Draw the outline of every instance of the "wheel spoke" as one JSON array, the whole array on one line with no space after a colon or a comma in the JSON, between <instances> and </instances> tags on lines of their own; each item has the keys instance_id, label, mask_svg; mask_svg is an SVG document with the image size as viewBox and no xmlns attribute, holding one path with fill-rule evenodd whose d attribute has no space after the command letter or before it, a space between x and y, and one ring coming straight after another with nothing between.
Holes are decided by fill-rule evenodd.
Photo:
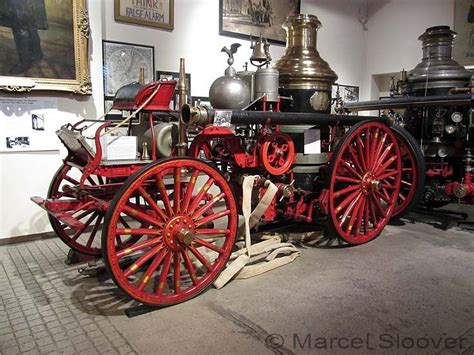
<instances>
[{"instance_id":1,"label":"wheel spoke","mask_svg":"<svg viewBox=\"0 0 474 355\"><path fill-rule=\"evenodd\" d=\"M188 208L192 195L196 182L200 172L198 169L195 169L192 174L189 181L188 186L187 184L185 195L182 204L181 208L182 212L186 212Z\"/></svg>"},{"instance_id":2,"label":"wheel spoke","mask_svg":"<svg viewBox=\"0 0 474 355\"><path fill-rule=\"evenodd\" d=\"M145 189L141 186L138 189L138 190L140 194L154 211L155 211L162 222L166 222L167 218L164 212L157 204L152 198L149 193L147 193Z\"/></svg>"},{"instance_id":3,"label":"wheel spoke","mask_svg":"<svg viewBox=\"0 0 474 355\"><path fill-rule=\"evenodd\" d=\"M132 217L142 222L146 222L154 225L158 227L162 227L163 223L153 217L127 205L126 204L123 208L123 212Z\"/></svg>"},{"instance_id":4,"label":"wheel spoke","mask_svg":"<svg viewBox=\"0 0 474 355\"><path fill-rule=\"evenodd\" d=\"M180 266L181 268L180 255L180 254L177 250L175 253L174 251L174 269L173 273L174 281L174 291L175 295L180 293L181 273Z\"/></svg>"},{"instance_id":5,"label":"wheel spoke","mask_svg":"<svg viewBox=\"0 0 474 355\"><path fill-rule=\"evenodd\" d=\"M123 216L120 216L119 219L120 222L122 223L124 227L129 228L130 228L130 226L125 220Z\"/></svg>"},{"instance_id":6,"label":"wheel spoke","mask_svg":"<svg viewBox=\"0 0 474 355\"><path fill-rule=\"evenodd\" d=\"M382 153L378 159L376 161L373 168L375 169L378 166L383 162L389 153L390 153L394 146L394 143L390 143Z\"/></svg>"},{"instance_id":7,"label":"wheel spoke","mask_svg":"<svg viewBox=\"0 0 474 355\"><path fill-rule=\"evenodd\" d=\"M341 212L359 193L360 195L360 191L355 191L352 193L341 202L335 209L336 215L338 215L340 211Z\"/></svg>"},{"instance_id":8,"label":"wheel spoke","mask_svg":"<svg viewBox=\"0 0 474 355\"><path fill-rule=\"evenodd\" d=\"M375 190L375 195L379 196L379 198L380 198L385 201L385 202L389 204L391 203L390 198L388 198L381 193L382 192L376 191Z\"/></svg>"},{"instance_id":9,"label":"wheel spoke","mask_svg":"<svg viewBox=\"0 0 474 355\"><path fill-rule=\"evenodd\" d=\"M196 243L202 246L217 252L220 254L224 253L223 252L223 250L217 246L211 243L199 238L195 238L194 241Z\"/></svg>"},{"instance_id":10,"label":"wheel spoke","mask_svg":"<svg viewBox=\"0 0 474 355\"><path fill-rule=\"evenodd\" d=\"M193 201L188 209L188 213L190 214L194 213L195 209L196 209L203 198L205 193L208 191L213 184L214 183L214 179L213 178L209 178L205 184L204 184L199 192L193 200Z\"/></svg>"},{"instance_id":11,"label":"wheel spoke","mask_svg":"<svg viewBox=\"0 0 474 355\"><path fill-rule=\"evenodd\" d=\"M412 183L409 182L405 180L401 180L401 184L403 184L410 187L412 186Z\"/></svg>"},{"instance_id":12,"label":"wheel spoke","mask_svg":"<svg viewBox=\"0 0 474 355\"><path fill-rule=\"evenodd\" d=\"M222 217L230 214L230 210L226 210L210 215L195 222L195 226L198 227L206 224Z\"/></svg>"},{"instance_id":13,"label":"wheel spoke","mask_svg":"<svg viewBox=\"0 0 474 355\"><path fill-rule=\"evenodd\" d=\"M92 176L89 175L87 178L87 181L93 186L97 186L97 184L92 177Z\"/></svg>"},{"instance_id":14,"label":"wheel spoke","mask_svg":"<svg viewBox=\"0 0 474 355\"><path fill-rule=\"evenodd\" d=\"M359 211L357 215L356 225L355 236L356 237L360 236L360 232L362 224L364 211L365 211L366 201L366 197L364 196L363 195L361 205L359 209Z\"/></svg>"},{"instance_id":15,"label":"wheel spoke","mask_svg":"<svg viewBox=\"0 0 474 355\"><path fill-rule=\"evenodd\" d=\"M375 160L375 152L378 141L379 133L379 128L376 128L373 136L371 140L371 144L370 148L369 157L370 161L369 162L369 167L372 171L373 167L373 164Z\"/></svg>"},{"instance_id":16,"label":"wheel spoke","mask_svg":"<svg viewBox=\"0 0 474 355\"><path fill-rule=\"evenodd\" d=\"M193 285L197 285L197 278L195 269L188 255L186 250L182 250L181 253L185 262L185 265L189 275L192 281Z\"/></svg>"},{"instance_id":17,"label":"wheel spoke","mask_svg":"<svg viewBox=\"0 0 474 355\"><path fill-rule=\"evenodd\" d=\"M379 200L373 195L372 194L371 198L373 202L373 206L374 204L376 208L376 213L378 210L379 214L379 215L382 219L385 215L385 212L382 206L381 205Z\"/></svg>"},{"instance_id":18,"label":"wheel spoke","mask_svg":"<svg viewBox=\"0 0 474 355\"><path fill-rule=\"evenodd\" d=\"M152 275L156 270L163 260L165 256L167 253L165 249L161 249L160 251L155 257L153 261L150 265L147 270L141 278L139 282L139 284L138 288L141 292L145 287L146 285L149 281Z\"/></svg>"},{"instance_id":19,"label":"wheel spoke","mask_svg":"<svg viewBox=\"0 0 474 355\"><path fill-rule=\"evenodd\" d=\"M356 146L357 146L358 155L360 158L364 173L365 172L367 172L369 170L366 161L364 153L364 145L361 139L360 135L358 135L357 138L357 142Z\"/></svg>"},{"instance_id":20,"label":"wheel spoke","mask_svg":"<svg viewBox=\"0 0 474 355\"><path fill-rule=\"evenodd\" d=\"M338 191L335 191L334 196L337 197L344 195L353 191L361 189L359 185L352 185Z\"/></svg>"},{"instance_id":21,"label":"wheel spoke","mask_svg":"<svg viewBox=\"0 0 474 355\"><path fill-rule=\"evenodd\" d=\"M336 175L335 180L341 182L346 182L356 184L360 184L361 181L356 179L344 176Z\"/></svg>"},{"instance_id":22,"label":"wheel spoke","mask_svg":"<svg viewBox=\"0 0 474 355\"><path fill-rule=\"evenodd\" d=\"M380 139L379 140L378 144L374 153L372 163L371 170L375 169L377 166L380 159L380 155L382 154L382 150L384 145L387 138L387 133L384 133Z\"/></svg>"},{"instance_id":23,"label":"wheel spoke","mask_svg":"<svg viewBox=\"0 0 474 355\"><path fill-rule=\"evenodd\" d=\"M348 161L344 161L342 164L344 168L346 168L352 175L358 177L356 178L362 179L362 176L352 167Z\"/></svg>"},{"instance_id":24,"label":"wheel spoke","mask_svg":"<svg viewBox=\"0 0 474 355\"><path fill-rule=\"evenodd\" d=\"M123 274L126 278L132 274L137 272L140 267L152 257L164 248L163 244L161 244L154 247L150 250L141 256L131 265L123 272Z\"/></svg>"},{"instance_id":25,"label":"wheel spoke","mask_svg":"<svg viewBox=\"0 0 474 355\"><path fill-rule=\"evenodd\" d=\"M365 201L364 220L364 234L367 235L369 231L370 214L369 211L369 200L367 197Z\"/></svg>"},{"instance_id":26,"label":"wheel spoke","mask_svg":"<svg viewBox=\"0 0 474 355\"><path fill-rule=\"evenodd\" d=\"M94 211L94 212L89 218L83 225L83 226L76 231L72 238L73 240L77 240L79 237L84 231L92 222L97 216L99 213L96 211Z\"/></svg>"},{"instance_id":27,"label":"wheel spoke","mask_svg":"<svg viewBox=\"0 0 474 355\"><path fill-rule=\"evenodd\" d=\"M128 247L117 252L117 258L119 259L126 255L128 255L139 250L141 250L154 245L158 243L162 242L163 239L160 237L157 238L149 239L145 241L137 243L134 244L129 247Z\"/></svg>"},{"instance_id":28,"label":"wheel spoke","mask_svg":"<svg viewBox=\"0 0 474 355\"><path fill-rule=\"evenodd\" d=\"M226 236L231 233L229 229L196 229L194 232L195 235L212 235L212 236L214 239L217 235L222 236Z\"/></svg>"},{"instance_id":29,"label":"wheel spoke","mask_svg":"<svg viewBox=\"0 0 474 355\"><path fill-rule=\"evenodd\" d=\"M398 173L395 169L394 171L391 171L381 175L376 178L381 181L386 179L388 178L392 178L397 175L398 175Z\"/></svg>"},{"instance_id":30,"label":"wheel spoke","mask_svg":"<svg viewBox=\"0 0 474 355\"><path fill-rule=\"evenodd\" d=\"M394 162L398 159L398 156L394 155L384 163L378 167L375 173L376 176L378 176L383 172Z\"/></svg>"},{"instance_id":31,"label":"wheel spoke","mask_svg":"<svg viewBox=\"0 0 474 355\"><path fill-rule=\"evenodd\" d=\"M357 196L351 201L348 207L345 211L340 221L340 226L342 227L347 219L349 215L353 211L355 207L358 203L362 195L362 194L360 191Z\"/></svg>"},{"instance_id":32,"label":"wheel spoke","mask_svg":"<svg viewBox=\"0 0 474 355\"><path fill-rule=\"evenodd\" d=\"M140 228L117 228L116 230L116 234L119 235L131 235L135 236L140 235L161 235L162 231L161 229Z\"/></svg>"},{"instance_id":33,"label":"wheel spoke","mask_svg":"<svg viewBox=\"0 0 474 355\"><path fill-rule=\"evenodd\" d=\"M156 294L158 295L162 295L165 283L167 279L167 277L171 263L172 259L172 253L170 252L166 255L165 259L161 272L157 288L156 289Z\"/></svg>"},{"instance_id":34,"label":"wheel spoke","mask_svg":"<svg viewBox=\"0 0 474 355\"><path fill-rule=\"evenodd\" d=\"M98 230L101 224L103 218L103 214L100 214L97 219L89 237L86 244L86 247L91 247L92 244Z\"/></svg>"},{"instance_id":35,"label":"wheel spoke","mask_svg":"<svg viewBox=\"0 0 474 355\"><path fill-rule=\"evenodd\" d=\"M378 220L377 215L375 209L374 202L369 196L368 201L369 209L372 220L372 223L374 230L378 224ZM369 202L372 201L372 203Z\"/></svg>"},{"instance_id":36,"label":"wheel spoke","mask_svg":"<svg viewBox=\"0 0 474 355\"><path fill-rule=\"evenodd\" d=\"M157 175L156 177L156 181L159 192L167 213L169 217L173 216L173 214L169 198L167 193L166 188L163 182L163 177L161 177Z\"/></svg>"},{"instance_id":37,"label":"wheel spoke","mask_svg":"<svg viewBox=\"0 0 474 355\"><path fill-rule=\"evenodd\" d=\"M195 219L199 218L200 217L206 212L210 209L220 200L226 195L224 194L226 193L222 192L221 193L215 196L212 200L208 202L200 208L193 214L192 218Z\"/></svg>"},{"instance_id":38,"label":"wheel spoke","mask_svg":"<svg viewBox=\"0 0 474 355\"><path fill-rule=\"evenodd\" d=\"M80 220L85 217L95 212L95 210L89 209L91 210L86 210L84 211L80 214L74 217L75 219ZM73 213L73 217L75 213L79 212L80 211L77 211Z\"/></svg>"},{"instance_id":39,"label":"wheel spoke","mask_svg":"<svg viewBox=\"0 0 474 355\"><path fill-rule=\"evenodd\" d=\"M73 184L74 185L79 185L80 183L80 182L71 177L67 175L63 177L63 179Z\"/></svg>"},{"instance_id":40,"label":"wheel spoke","mask_svg":"<svg viewBox=\"0 0 474 355\"><path fill-rule=\"evenodd\" d=\"M366 160L367 167L369 167L371 166L370 157L370 131L367 129L365 133L365 146L364 144L365 152L365 162Z\"/></svg>"},{"instance_id":41,"label":"wheel spoke","mask_svg":"<svg viewBox=\"0 0 474 355\"><path fill-rule=\"evenodd\" d=\"M181 167L178 167L174 169L174 203L173 205L175 214L180 212L181 190L181 186L182 174Z\"/></svg>"},{"instance_id":42,"label":"wheel spoke","mask_svg":"<svg viewBox=\"0 0 474 355\"><path fill-rule=\"evenodd\" d=\"M189 245L188 247L189 249L194 255L209 272L211 272L213 271L213 267L206 259L193 245Z\"/></svg>"},{"instance_id":43,"label":"wheel spoke","mask_svg":"<svg viewBox=\"0 0 474 355\"><path fill-rule=\"evenodd\" d=\"M365 170L359 162L360 158L358 158L356 153L353 147L349 147L348 150L350 155L352 159L351 160L353 163L355 167L358 171L360 175L364 175L365 174Z\"/></svg>"},{"instance_id":44,"label":"wheel spoke","mask_svg":"<svg viewBox=\"0 0 474 355\"><path fill-rule=\"evenodd\" d=\"M364 201L364 198L362 194L360 194L357 199L356 205L355 206L351 214L351 215L348 226L346 230L347 233L351 234L355 223L356 219L362 210L362 208L361 208Z\"/></svg>"}]
</instances>

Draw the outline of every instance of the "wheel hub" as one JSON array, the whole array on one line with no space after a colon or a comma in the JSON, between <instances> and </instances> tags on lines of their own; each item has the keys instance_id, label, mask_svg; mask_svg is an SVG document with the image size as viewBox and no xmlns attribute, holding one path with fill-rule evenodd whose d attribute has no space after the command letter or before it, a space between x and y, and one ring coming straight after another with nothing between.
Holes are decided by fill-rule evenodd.
<instances>
[{"instance_id":1,"label":"wheel hub","mask_svg":"<svg viewBox=\"0 0 474 355\"><path fill-rule=\"evenodd\" d=\"M193 232L194 228L194 224L193 220L189 216L183 215L178 215L169 220L166 224L163 231L163 235L165 244L171 249L175 250L180 249L180 244L183 243L187 245L191 244L195 236Z\"/></svg>"},{"instance_id":2,"label":"wheel hub","mask_svg":"<svg viewBox=\"0 0 474 355\"><path fill-rule=\"evenodd\" d=\"M362 190L365 195L368 195L380 189L380 181L376 179L376 177L371 173L366 173L363 178L361 182L361 184Z\"/></svg>"}]
</instances>

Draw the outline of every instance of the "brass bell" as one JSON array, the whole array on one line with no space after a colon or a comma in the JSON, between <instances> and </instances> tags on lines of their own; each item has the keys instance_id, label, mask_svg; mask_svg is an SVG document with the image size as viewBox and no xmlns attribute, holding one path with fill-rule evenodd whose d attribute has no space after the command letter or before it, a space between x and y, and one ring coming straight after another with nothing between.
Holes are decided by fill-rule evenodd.
<instances>
[{"instance_id":1,"label":"brass bell","mask_svg":"<svg viewBox=\"0 0 474 355\"><path fill-rule=\"evenodd\" d=\"M269 63L272 59L269 51L269 45L266 39L265 40L260 33L260 37L254 42L251 37L251 49L254 49L250 58L250 62L254 65L259 67ZM256 62L257 64L253 63Z\"/></svg>"}]
</instances>

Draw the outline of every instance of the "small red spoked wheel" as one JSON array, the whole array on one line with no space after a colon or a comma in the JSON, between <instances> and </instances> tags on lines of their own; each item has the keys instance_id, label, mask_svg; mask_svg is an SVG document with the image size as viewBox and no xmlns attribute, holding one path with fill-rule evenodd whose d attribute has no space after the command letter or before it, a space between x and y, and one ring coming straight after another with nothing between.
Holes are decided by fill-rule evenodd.
<instances>
[{"instance_id":1,"label":"small red spoked wheel","mask_svg":"<svg viewBox=\"0 0 474 355\"><path fill-rule=\"evenodd\" d=\"M203 160L212 160L213 156L213 150L210 139L207 138L200 134L193 139L193 140L190 146L189 151L189 156L195 158Z\"/></svg>"},{"instance_id":2,"label":"small red spoked wheel","mask_svg":"<svg viewBox=\"0 0 474 355\"><path fill-rule=\"evenodd\" d=\"M395 136L390 128L379 122L365 121L352 126L338 144L333 154L330 162L329 187L329 227L332 232L350 244L360 244L368 242L378 236L391 217L395 207L400 187L401 171L401 158L399 148Z\"/></svg>"},{"instance_id":3,"label":"small red spoked wheel","mask_svg":"<svg viewBox=\"0 0 474 355\"><path fill-rule=\"evenodd\" d=\"M391 128L395 135L400 148L400 152L402 161L402 170L400 190L395 208L393 213L392 218L400 218L410 211L412 207L417 205L423 193L424 187L426 168L426 164L419 145L410 133L402 127L392 126ZM388 179L393 182L393 176Z\"/></svg>"},{"instance_id":4,"label":"small red spoked wheel","mask_svg":"<svg viewBox=\"0 0 474 355\"><path fill-rule=\"evenodd\" d=\"M155 306L166 306L186 301L204 291L217 277L225 266L231 253L235 239L238 220L237 206L231 188L221 173L204 162L190 158L172 158L150 164L131 176L117 193L105 218L105 227L102 235L103 253L106 266L115 282L126 294L143 303ZM124 249L116 245L116 238L125 235L140 235L141 239L133 245ZM122 228L117 224L123 216L133 219L137 225L148 224L146 228L140 227ZM134 202L138 198L142 203L137 206Z\"/></svg>"},{"instance_id":5,"label":"small red spoked wheel","mask_svg":"<svg viewBox=\"0 0 474 355\"><path fill-rule=\"evenodd\" d=\"M265 137L260 150L260 158L263 166L271 175L281 175L287 172L290 168L295 158L295 150L293 141L288 135L282 132L274 132L267 137Z\"/></svg>"},{"instance_id":6,"label":"small red spoked wheel","mask_svg":"<svg viewBox=\"0 0 474 355\"><path fill-rule=\"evenodd\" d=\"M72 215L84 224L84 228L78 230L74 230L48 213L49 220L54 231L63 242L71 248L86 255L96 256L100 256L101 252L100 245L100 238L95 238L103 221L104 213L100 211L90 208L86 208L77 211ZM63 164L54 175L48 191L47 199L63 200L76 198L73 188L79 186L79 181L83 172L75 167L65 164ZM86 186L96 186L104 182L101 176L91 175L86 182Z\"/></svg>"}]
</instances>

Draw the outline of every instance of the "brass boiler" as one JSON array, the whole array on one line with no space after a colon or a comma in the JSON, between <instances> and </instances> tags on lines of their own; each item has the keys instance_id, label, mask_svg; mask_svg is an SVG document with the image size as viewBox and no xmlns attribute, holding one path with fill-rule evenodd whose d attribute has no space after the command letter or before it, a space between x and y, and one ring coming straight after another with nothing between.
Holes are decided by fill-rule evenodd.
<instances>
[{"instance_id":1,"label":"brass boiler","mask_svg":"<svg viewBox=\"0 0 474 355\"><path fill-rule=\"evenodd\" d=\"M274 67L279 70L279 91L281 96L289 96L293 97L293 104L291 108L286 109L287 111L310 112L330 112L331 96L332 86L336 81L338 77L335 72L331 69L328 63L322 59L316 48L317 40L317 30L321 27L321 23L315 15L299 14L297 15L288 16L282 27L286 30L287 36L287 40L285 53L276 63Z\"/></svg>"}]
</instances>

